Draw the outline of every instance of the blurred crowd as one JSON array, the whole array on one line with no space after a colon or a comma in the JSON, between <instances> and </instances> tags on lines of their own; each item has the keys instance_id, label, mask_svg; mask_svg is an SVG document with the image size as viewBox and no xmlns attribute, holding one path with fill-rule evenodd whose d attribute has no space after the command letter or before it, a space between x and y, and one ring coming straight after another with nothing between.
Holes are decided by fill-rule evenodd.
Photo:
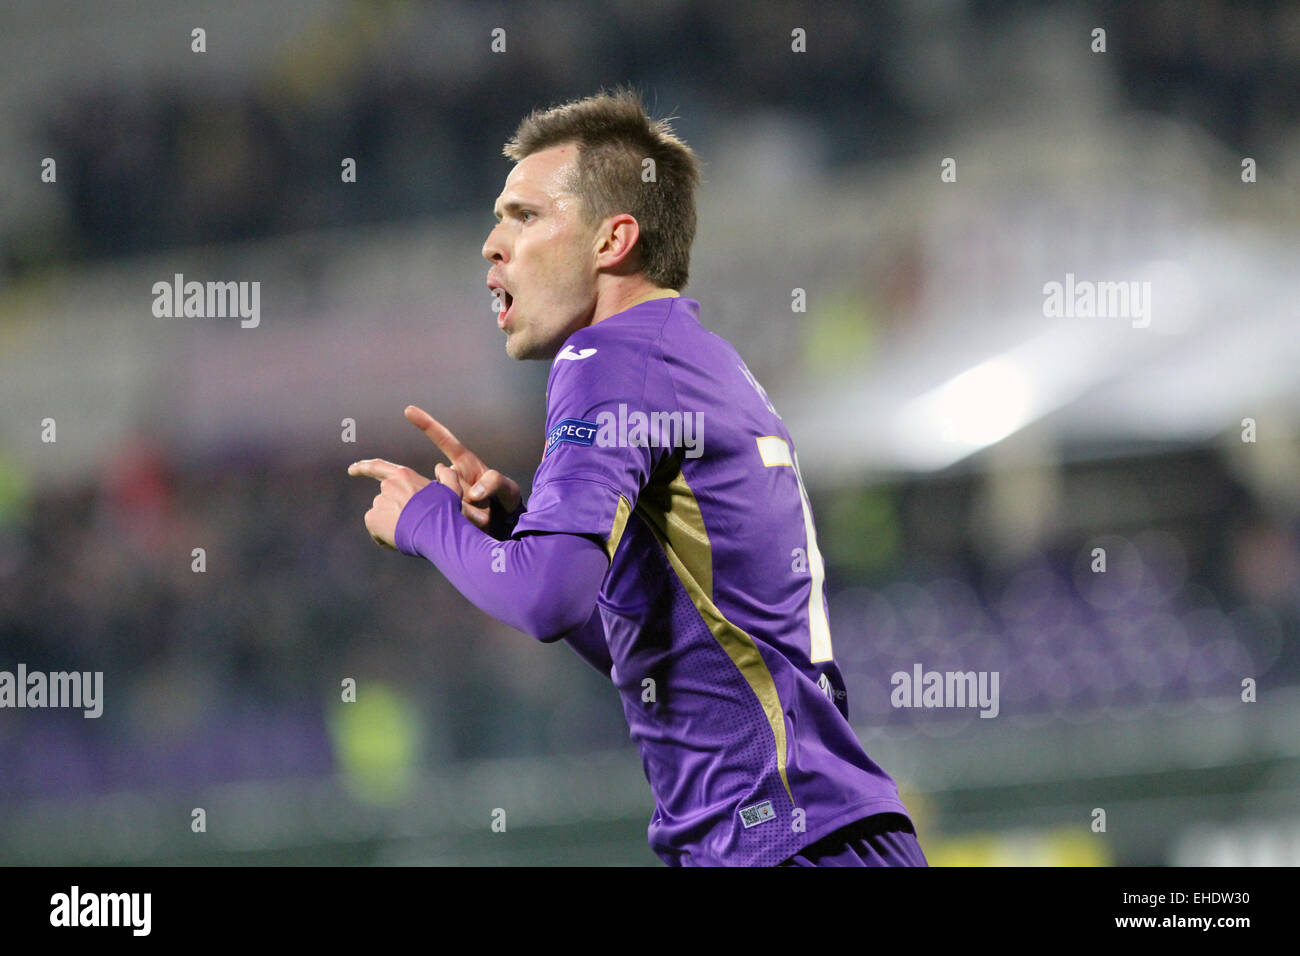
<instances>
[{"instance_id":1,"label":"blurred crowd","mask_svg":"<svg viewBox=\"0 0 1300 956\"><path fill-rule=\"evenodd\" d=\"M61 210L29 246L32 222L6 222L0 237L0 279L43 265L452 213L496 195L507 165L499 149L528 110L636 78L656 115L682 113L675 128L707 158L726 136L758 129L773 116L799 133L799 149L826 175L848 164L920 152L956 125L1030 96L1014 71L1039 52L1050 70L1058 50L1026 33L1040 16L1082 25L1104 24L1123 108L1173 112L1234 147L1288 134L1300 117L1300 7L1285 2L1101 3L1092 8L995 0L941 4L826 2L801 7L797 23L781 5L680 2L493 5L447 0L426 4L358 2L285 45L274 60L234 81L87 85L69 77L32 104L26 121L41 149L59 157ZM628 745L615 691L565 647L543 647L480 614L425 562L375 548L361 524L374 490L345 476L346 461L295 460L259 451L194 468L142 440L81 489L10 495L0 459L0 667L104 672L104 717L87 721L80 712L12 711L0 723L0 798L59 796L336 772L343 758L336 715L349 677L361 703L381 689L409 707L422 766L471 757L590 751ZM991 556L969 520L977 473L951 480L811 490L828 568L829 611L837 659L848 683L850 715L860 727L977 719L974 711L938 714L890 707L890 675L911 669L999 671L1002 714L1080 719L1110 711L1237 697L1244 677L1273 685L1300 683L1300 528L1225 476L1214 453L1201 450L1176 462L1186 482L1218 490L1208 512L1157 519L1134 511L1126 523L1076 538L1066 530L1010 564ZM891 317L915 297L916 258L906 247L876 286ZM808 352L866 332L854 311ZM789 55L793 27L808 30L808 56ZM488 53L494 26L506 28L507 53ZM357 160L357 183L342 188L340 161ZM1093 547L1107 548L1108 572L1091 570ZM1100 466L1123 473L1141 466L1120 458ZM775 323L748 336L798 334ZM1000 41L1022 59L986 55Z\"/></svg>"},{"instance_id":2,"label":"blurred crowd","mask_svg":"<svg viewBox=\"0 0 1300 956\"><path fill-rule=\"evenodd\" d=\"M0 797L197 786L228 780L332 773L339 768L339 740L331 729L346 677L356 680L358 701L380 688L408 702L419 730L418 763L432 766L467 757L592 751L628 745L620 705L611 686L563 646L547 647L486 617L454 591L428 562L376 548L361 523L373 492L334 462L230 461L209 470L182 472L144 443L127 450L97 486L73 494L42 496L6 513L0 551L0 647L9 666L23 661L30 670L104 670L104 716L86 720L79 712L11 711L0 725ZM1001 720L1027 715L1087 719L1113 709L1236 698L1246 676L1271 686L1300 683L1300 530L1259 510L1245 490L1223 479L1210 455L1195 455L1179 465L1224 492L1212 513L1055 544L1005 566L986 553L967 519L972 487L966 481L813 493L828 570L829 607L836 657L848 683L850 715L860 727L974 720L977 712L906 710L890 706L891 674L924 670L998 671ZM1107 550L1107 571L1094 573L1094 547Z\"/></svg>"},{"instance_id":3,"label":"blurred crowd","mask_svg":"<svg viewBox=\"0 0 1300 956\"><path fill-rule=\"evenodd\" d=\"M38 249L24 248L18 235L0 236L5 269L19 272L33 255L55 259L112 256L202 242L237 241L313 228L397 221L465 208L496 192L504 167L499 148L527 111L637 77L657 115L682 113L676 128L704 155L712 155L725 131L743 128L754 136L776 117L821 171L927 148L975 109L1032 108L1023 82L1049 68L1022 61L1040 18L1086 31L1099 24L1108 28L1108 51L1125 107L1172 113L1236 147L1268 152L1275 132L1295 129L1300 113L1300 7L1282 2L1111 3L1026 5L1008 2L866 5L844 0L791 11L778 4L754 4L739 17L733 4L718 2L507 4L494 7L448 0L437 4L351 3L304 36L289 37L276 59L235 82L101 85L67 84L31 107L33 136L60 163L64 211L46 222L64 222L64 232ZM357 161L357 182L341 189L342 158ZM505 53L490 53L491 29L505 29ZM807 55L790 53L795 28L806 31ZM1014 45L1017 57L986 56L999 43Z\"/></svg>"}]
</instances>

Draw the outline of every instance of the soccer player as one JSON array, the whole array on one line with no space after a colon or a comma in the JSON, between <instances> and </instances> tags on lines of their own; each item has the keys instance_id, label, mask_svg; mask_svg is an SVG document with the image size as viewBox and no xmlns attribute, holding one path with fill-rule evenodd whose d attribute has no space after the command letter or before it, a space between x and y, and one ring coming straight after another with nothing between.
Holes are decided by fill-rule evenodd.
<instances>
[{"instance_id":1,"label":"soccer player","mask_svg":"<svg viewBox=\"0 0 1300 956\"><path fill-rule=\"evenodd\" d=\"M550 361L544 448L525 509L518 484L488 467L428 413L411 405L405 413L450 459L429 478L379 458L353 463L348 473L380 479L380 493L365 516L366 528L379 544L429 560L478 608L544 642L564 641L616 685L656 803L647 834L653 851L669 865L927 865L894 781L864 752L847 719L846 692L834 655L823 590L824 568L793 442L767 395L731 344L701 326L699 302L683 296L696 222L697 158L666 122L649 119L636 93L621 89L529 115L503 151L515 163L493 210L499 221L482 248L509 356Z\"/></svg>"}]
</instances>

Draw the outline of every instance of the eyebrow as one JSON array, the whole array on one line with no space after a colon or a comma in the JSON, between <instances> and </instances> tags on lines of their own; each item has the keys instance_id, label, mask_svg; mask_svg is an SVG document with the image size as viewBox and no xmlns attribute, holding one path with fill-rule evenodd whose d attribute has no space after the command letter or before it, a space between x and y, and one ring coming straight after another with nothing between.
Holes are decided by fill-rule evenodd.
<instances>
[{"instance_id":1,"label":"eyebrow","mask_svg":"<svg viewBox=\"0 0 1300 956\"><path fill-rule=\"evenodd\" d=\"M538 207L536 203L524 202L516 200L512 200L504 204L504 212L514 214L525 209L536 211ZM502 217L503 213L499 209L494 207L493 214L499 221Z\"/></svg>"}]
</instances>

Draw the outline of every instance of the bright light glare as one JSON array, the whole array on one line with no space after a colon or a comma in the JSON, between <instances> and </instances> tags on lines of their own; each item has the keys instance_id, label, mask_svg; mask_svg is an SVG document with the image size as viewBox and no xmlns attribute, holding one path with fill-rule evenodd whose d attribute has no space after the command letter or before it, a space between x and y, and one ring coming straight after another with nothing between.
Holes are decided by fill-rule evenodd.
<instances>
[{"instance_id":1,"label":"bright light glare","mask_svg":"<svg viewBox=\"0 0 1300 956\"><path fill-rule=\"evenodd\" d=\"M1003 439L1028 423L1033 413L1033 389L1019 363L1004 356L991 359L966 371L911 403L900 417L908 444L916 457L938 466L957 460Z\"/></svg>"}]
</instances>

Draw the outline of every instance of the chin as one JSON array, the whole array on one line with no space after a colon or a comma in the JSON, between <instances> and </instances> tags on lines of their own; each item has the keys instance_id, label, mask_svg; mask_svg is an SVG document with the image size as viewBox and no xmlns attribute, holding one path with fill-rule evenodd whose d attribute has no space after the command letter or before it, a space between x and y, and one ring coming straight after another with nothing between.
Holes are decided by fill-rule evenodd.
<instances>
[{"instance_id":1,"label":"chin","mask_svg":"<svg viewBox=\"0 0 1300 956\"><path fill-rule=\"evenodd\" d=\"M509 357L516 360L524 360L535 359L543 356L538 355L535 347L517 334L507 337L506 346L506 352Z\"/></svg>"},{"instance_id":2,"label":"chin","mask_svg":"<svg viewBox=\"0 0 1300 956\"><path fill-rule=\"evenodd\" d=\"M518 360L545 360L552 359L559 351L559 343L538 342L525 338L521 333L517 332L507 337L506 350L509 357Z\"/></svg>"}]
</instances>

